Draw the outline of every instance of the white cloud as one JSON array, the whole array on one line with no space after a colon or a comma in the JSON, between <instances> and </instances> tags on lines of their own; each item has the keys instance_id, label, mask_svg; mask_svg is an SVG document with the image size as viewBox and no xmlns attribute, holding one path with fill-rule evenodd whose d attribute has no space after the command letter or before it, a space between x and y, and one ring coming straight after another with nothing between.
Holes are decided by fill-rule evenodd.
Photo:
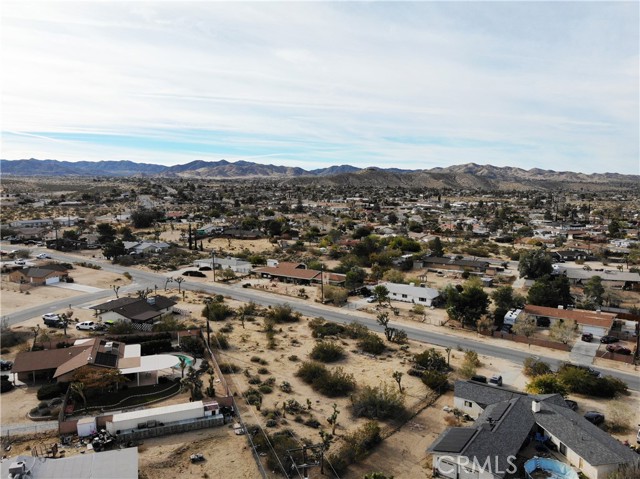
<instances>
[{"instance_id":1,"label":"white cloud","mask_svg":"<svg viewBox=\"0 0 640 479\"><path fill-rule=\"evenodd\" d=\"M4 2L2 23L3 129L38 136L64 132L139 136L139 145L83 141L53 142L31 136L3 135L3 158L122 159L168 163L193 160L268 156L268 162L325 166L333 163L380 164L381 160L412 168L470 162L587 171L614 171L638 173L638 3L390 3L80 2ZM166 139L185 143L184 149L147 146ZM207 146L194 151L193 142Z\"/></svg>"}]
</instances>

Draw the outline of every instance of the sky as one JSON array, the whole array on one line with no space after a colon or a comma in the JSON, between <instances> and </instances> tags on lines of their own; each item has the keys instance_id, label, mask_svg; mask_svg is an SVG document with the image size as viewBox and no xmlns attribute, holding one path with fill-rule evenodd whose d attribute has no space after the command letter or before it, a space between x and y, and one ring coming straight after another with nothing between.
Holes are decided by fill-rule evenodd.
<instances>
[{"instance_id":1,"label":"sky","mask_svg":"<svg viewBox=\"0 0 640 479\"><path fill-rule=\"evenodd\" d=\"M0 2L1 159L122 160L172 165L198 160L242 160L310 169L342 164L419 169L470 163L549 169L558 171L640 173L640 17L640 2L453 2L216 2L38 1L23 0Z\"/></svg>"}]
</instances>

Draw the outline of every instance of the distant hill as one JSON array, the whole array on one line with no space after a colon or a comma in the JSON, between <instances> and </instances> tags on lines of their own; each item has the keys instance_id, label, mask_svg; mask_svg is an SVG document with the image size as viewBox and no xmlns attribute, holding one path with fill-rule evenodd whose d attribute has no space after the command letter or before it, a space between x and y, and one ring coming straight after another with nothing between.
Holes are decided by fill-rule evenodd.
<instances>
[{"instance_id":1,"label":"distant hill","mask_svg":"<svg viewBox=\"0 0 640 479\"><path fill-rule=\"evenodd\" d=\"M73 162L54 160L22 159L24 160L0 160L0 175L31 176L122 176L153 175L161 173L168 167L154 164L139 163L128 161L85 161Z\"/></svg>"},{"instance_id":2,"label":"distant hill","mask_svg":"<svg viewBox=\"0 0 640 479\"><path fill-rule=\"evenodd\" d=\"M230 162L225 160L215 161L198 160L181 165L165 166L127 161L69 162L65 161L28 159L30 160L0 160L0 175L27 176L109 176L113 177L154 176L189 178L281 178L285 181L303 184L317 184L362 187L444 188L478 190L517 190L566 188L591 190L616 189L639 189L640 176L613 173L589 174L537 169L526 170L514 167L498 167L472 163L421 170L370 167L362 169L349 165L342 165L308 171L298 167L267 165L244 161Z\"/></svg>"}]
</instances>

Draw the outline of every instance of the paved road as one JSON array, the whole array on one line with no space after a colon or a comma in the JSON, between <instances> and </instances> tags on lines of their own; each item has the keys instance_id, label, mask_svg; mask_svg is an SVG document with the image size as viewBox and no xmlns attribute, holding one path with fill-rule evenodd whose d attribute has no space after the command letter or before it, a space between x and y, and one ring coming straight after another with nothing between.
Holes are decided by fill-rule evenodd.
<instances>
[{"instance_id":1,"label":"paved road","mask_svg":"<svg viewBox=\"0 0 640 479\"><path fill-rule=\"evenodd\" d=\"M238 285L232 286L220 284L193 283L185 280L180 287L187 290L203 291L212 294L222 294L241 301L251 301L263 306L274 306L286 302L295 310L309 317L323 317L328 320L344 324L354 322L366 325L369 329L380 332L384 329L373 318L362 313L315 304L292 298L285 299L256 289L243 289ZM500 358L519 364L532 355L528 352L478 341L473 338L451 334L426 331L419 328L402 324L397 326L405 330L411 339L445 347L471 349L482 355ZM111 264L105 261L95 260L105 270L119 273L130 272L135 283L122 289L120 293L156 286L160 289L164 288L165 281L172 273L159 274ZM10 323L25 320L53 309L61 309L69 304L80 305L110 296L112 291L107 290L102 292L78 296L40 306L33 307L10 316ZM640 375L598 367L607 374L619 378L626 382L631 390L640 391ZM77 261L78 258L68 254L52 252L51 257L66 261ZM537 355L540 359L548 363L553 367L557 367L562 361L552 357Z\"/></svg>"}]
</instances>

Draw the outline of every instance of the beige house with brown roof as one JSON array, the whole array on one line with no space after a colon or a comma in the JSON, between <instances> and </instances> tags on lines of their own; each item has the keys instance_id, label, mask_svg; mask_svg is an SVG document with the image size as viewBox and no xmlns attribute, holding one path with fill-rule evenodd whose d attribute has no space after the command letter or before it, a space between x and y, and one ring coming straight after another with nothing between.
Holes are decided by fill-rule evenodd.
<instances>
[{"instance_id":1,"label":"beige house with brown roof","mask_svg":"<svg viewBox=\"0 0 640 479\"><path fill-rule=\"evenodd\" d=\"M346 279L346 275L310 269L303 263L269 261L270 266L254 269L254 272L264 278L274 279L289 283L309 285L310 284L323 284L342 285Z\"/></svg>"},{"instance_id":2,"label":"beige house with brown roof","mask_svg":"<svg viewBox=\"0 0 640 479\"><path fill-rule=\"evenodd\" d=\"M532 305L527 305L524 309L524 313L537 318L549 318L551 322L559 320L568 321L575 321L582 333L591 333L596 337L600 337L608 334L612 327L617 315L613 313L609 313L578 309L562 309Z\"/></svg>"}]
</instances>

